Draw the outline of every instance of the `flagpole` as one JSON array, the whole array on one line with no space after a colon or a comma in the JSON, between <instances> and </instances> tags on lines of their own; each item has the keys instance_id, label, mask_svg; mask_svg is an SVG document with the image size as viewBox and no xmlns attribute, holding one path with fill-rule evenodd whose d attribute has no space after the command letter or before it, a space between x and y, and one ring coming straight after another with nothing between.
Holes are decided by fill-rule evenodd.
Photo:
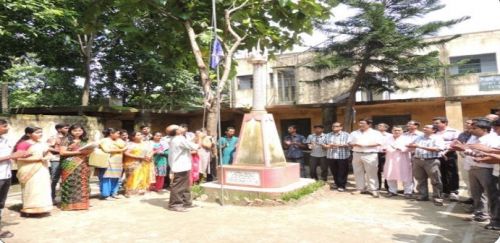
<instances>
[{"instance_id":1,"label":"flagpole","mask_svg":"<svg viewBox=\"0 0 500 243\"><path fill-rule=\"evenodd\" d=\"M216 100L217 98L216 105L217 111L218 137L217 142L222 136L221 124L221 120L220 91L219 93L220 87L220 81L219 62L216 65L216 75L217 81ZM215 50L216 52L217 36L217 28L216 5L216 0L212 0L212 20L213 36L214 40L212 50L213 48L211 55L214 55ZM222 148L219 144L219 165L221 169L220 172L219 178L221 198L220 202L223 207L225 202L224 197L224 189L223 185L224 177L224 169L222 161ZM215 53L217 55L219 53Z\"/></svg>"}]
</instances>

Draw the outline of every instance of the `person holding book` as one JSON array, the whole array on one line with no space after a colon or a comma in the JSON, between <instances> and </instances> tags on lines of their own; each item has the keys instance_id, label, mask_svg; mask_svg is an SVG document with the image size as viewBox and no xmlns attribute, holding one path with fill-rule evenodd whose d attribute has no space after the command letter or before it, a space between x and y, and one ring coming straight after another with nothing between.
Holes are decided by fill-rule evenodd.
<instances>
[{"instance_id":1,"label":"person holding book","mask_svg":"<svg viewBox=\"0 0 500 243\"><path fill-rule=\"evenodd\" d=\"M59 153L61 157L61 210L86 210L89 208L90 186L89 187L90 170L88 162L88 156L93 150L93 146L86 146L88 142L87 134L83 126L75 124L71 126L68 131L68 135L61 143Z\"/></svg>"},{"instance_id":2,"label":"person holding book","mask_svg":"<svg viewBox=\"0 0 500 243\"><path fill-rule=\"evenodd\" d=\"M101 196L101 199L107 200L111 198L119 199L118 195L119 181L122 176L123 170L123 153L126 149L126 144L121 138L121 132L113 128L108 128L103 131L105 138L100 141L99 146L101 150L109 155L107 168L100 168L98 173L100 184L99 184Z\"/></svg>"}]
</instances>

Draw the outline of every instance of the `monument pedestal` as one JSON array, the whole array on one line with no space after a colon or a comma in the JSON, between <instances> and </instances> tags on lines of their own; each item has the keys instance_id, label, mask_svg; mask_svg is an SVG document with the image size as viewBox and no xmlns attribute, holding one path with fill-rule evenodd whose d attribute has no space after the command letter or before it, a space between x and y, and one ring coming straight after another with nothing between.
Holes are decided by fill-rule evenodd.
<instances>
[{"instance_id":1,"label":"monument pedestal","mask_svg":"<svg viewBox=\"0 0 500 243\"><path fill-rule=\"evenodd\" d=\"M283 163L283 165L279 165L272 167L240 165L233 165L218 167L218 176L223 179L222 184L227 185L260 188L277 188L284 187L299 181L300 167L298 163Z\"/></svg>"}]
</instances>

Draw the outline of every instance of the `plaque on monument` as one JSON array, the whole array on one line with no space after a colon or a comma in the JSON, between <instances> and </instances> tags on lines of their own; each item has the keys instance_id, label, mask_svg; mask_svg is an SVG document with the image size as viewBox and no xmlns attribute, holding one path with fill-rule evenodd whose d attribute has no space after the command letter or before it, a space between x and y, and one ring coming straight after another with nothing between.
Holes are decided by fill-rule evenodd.
<instances>
[{"instance_id":1,"label":"plaque on monument","mask_svg":"<svg viewBox=\"0 0 500 243\"><path fill-rule=\"evenodd\" d=\"M226 184L227 183L237 185L257 186L261 186L260 176L258 172L252 171L227 171L225 175Z\"/></svg>"}]
</instances>

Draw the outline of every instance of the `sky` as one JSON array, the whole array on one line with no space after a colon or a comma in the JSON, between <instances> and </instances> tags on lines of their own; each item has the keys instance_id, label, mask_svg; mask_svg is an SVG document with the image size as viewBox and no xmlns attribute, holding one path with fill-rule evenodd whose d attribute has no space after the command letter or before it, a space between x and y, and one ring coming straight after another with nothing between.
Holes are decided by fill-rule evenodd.
<instances>
[{"instance_id":1,"label":"sky","mask_svg":"<svg viewBox=\"0 0 500 243\"><path fill-rule=\"evenodd\" d=\"M447 35L482 31L500 29L500 0L441 0L442 4L446 5L444 8L426 15L421 21L424 22L438 20L446 20L463 17L464 16L469 16L471 18L450 28L443 29L438 35ZM304 47L298 47L293 51L299 51L307 49L308 47L317 45L323 42L326 37L318 31L316 31L311 35L303 35ZM354 11L348 8L344 5L340 5L333 10L334 20L341 20L353 15Z\"/></svg>"}]
</instances>

